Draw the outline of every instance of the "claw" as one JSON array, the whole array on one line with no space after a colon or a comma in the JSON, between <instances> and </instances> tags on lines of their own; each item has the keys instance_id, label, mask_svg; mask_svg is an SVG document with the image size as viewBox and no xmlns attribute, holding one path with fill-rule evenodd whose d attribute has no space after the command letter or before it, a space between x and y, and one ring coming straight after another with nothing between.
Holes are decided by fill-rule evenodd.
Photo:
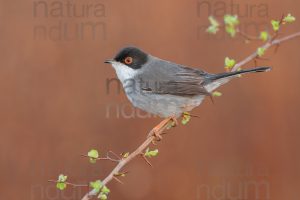
<instances>
[{"instance_id":1,"label":"claw","mask_svg":"<svg viewBox=\"0 0 300 200\"><path fill-rule=\"evenodd\" d=\"M154 144L156 144L154 143L162 140L162 128L166 126L170 127L169 126L170 122L171 123L171 127L174 127L178 125L178 121L177 121L176 117L172 116L173 117L169 117L165 119L159 124L152 129L152 130L148 135L148 137L154 137L153 145Z\"/></svg>"},{"instance_id":2,"label":"claw","mask_svg":"<svg viewBox=\"0 0 300 200\"><path fill-rule=\"evenodd\" d=\"M178 126L178 122L176 118L176 117L173 116L169 118L172 120L172 121L174 125L172 126L174 127Z\"/></svg>"}]
</instances>

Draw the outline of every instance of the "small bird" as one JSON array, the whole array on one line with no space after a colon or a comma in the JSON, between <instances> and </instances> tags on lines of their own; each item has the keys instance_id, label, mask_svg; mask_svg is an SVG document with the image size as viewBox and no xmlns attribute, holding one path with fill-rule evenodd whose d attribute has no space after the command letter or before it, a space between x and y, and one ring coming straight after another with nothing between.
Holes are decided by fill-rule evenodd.
<instances>
[{"instance_id":1,"label":"small bird","mask_svg":"<svg viewBox=\"0 0 300 200\"><path fill-rule=\"evenodd\" d=\"M253 72L265 72L270 70L270 67L260 67L232 72L228 72L216 74L208 73L200 69L191 68L186 66L170 62L153 56L135 47L126 47L121 49L113 59L106 60L105 63L108 63L112 65L116 72L117 76L122 84L126 94L131 103L136 107L141 109L149 113L165 118L170 118L175 119L185 113L200 105L206 96L210 96L215 89L241 74Z\"/></svg>"}]
</instances>

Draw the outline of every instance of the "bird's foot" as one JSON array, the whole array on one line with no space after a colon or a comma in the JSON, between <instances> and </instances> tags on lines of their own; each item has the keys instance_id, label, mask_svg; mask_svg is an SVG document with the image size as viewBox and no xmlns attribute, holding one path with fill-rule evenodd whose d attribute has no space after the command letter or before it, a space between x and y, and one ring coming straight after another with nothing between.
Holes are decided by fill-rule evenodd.
<instances>
[{"instance_id":1,"label":"bird's foot","mask_svg":"<svg viewBox=\"0 0 300 200\"><path fill-rule=\"evenodd\" d=\"M149 132L148 137L152 137L153 135L154 139L154 143L156 141L161 141L162 139L162 134L165 134L161 131L163 131L165 126L165 128L169 128L177 126L178 124L176 117L172 116L173 117L169 117L165 119L152 129L150 133Z\"/></svg>"}]
</instances>

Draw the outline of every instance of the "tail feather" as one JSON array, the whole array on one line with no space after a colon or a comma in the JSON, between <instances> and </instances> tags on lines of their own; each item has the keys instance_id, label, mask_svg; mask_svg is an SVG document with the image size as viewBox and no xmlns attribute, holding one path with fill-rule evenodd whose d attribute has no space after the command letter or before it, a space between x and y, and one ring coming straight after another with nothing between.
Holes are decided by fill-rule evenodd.
<instances>
[{"instance_id":1,"label":"tail feather","mask_svg":"<svg viewBox=\"0 0 300 200\"><path fill-rule=\"evenodd\" d=\"M247 73L260 72L266 72L271 70L271 68L269 67L258 67L256 68L248 69L237 71L232 72L228 72L216 74L211 75L208 79L211 81L213 81L224 78L234 76L241 74Z\"/></svg>"}]
</instances>

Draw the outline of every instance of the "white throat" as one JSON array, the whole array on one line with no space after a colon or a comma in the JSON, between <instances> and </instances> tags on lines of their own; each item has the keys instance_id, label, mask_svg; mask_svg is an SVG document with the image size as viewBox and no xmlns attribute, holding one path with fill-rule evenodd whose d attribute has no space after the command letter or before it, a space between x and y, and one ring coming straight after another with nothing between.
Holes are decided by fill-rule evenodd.
<instances>
[{"instance_id":1,"label":"white throat","mask_svg":"<svg viewBox=\"0 0 300 200\"><path fill-rule=\"evenodd\" d=\"M129 67L124 64L117 62L113 62L115 63L112 63L113 68L114 68L119 79L122 83L123 85L126 80L128 80L133 79L136 74L137 74L137 70L135 70Z\"/></svg>"}]
</instances>

